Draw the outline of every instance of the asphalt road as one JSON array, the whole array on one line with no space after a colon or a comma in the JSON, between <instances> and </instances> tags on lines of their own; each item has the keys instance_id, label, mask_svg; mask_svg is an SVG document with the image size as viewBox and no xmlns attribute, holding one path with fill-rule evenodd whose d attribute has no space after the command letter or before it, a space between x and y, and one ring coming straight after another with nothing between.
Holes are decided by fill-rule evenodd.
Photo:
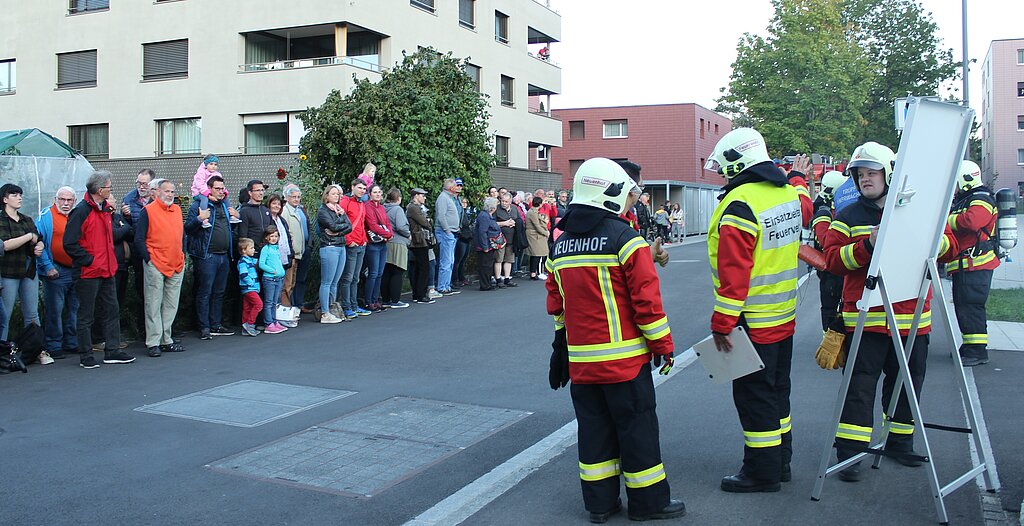
<instances>
[{"instance_id":1,"label":"asphalt road","mask_svg":"<svg viewBox=\"0 0 1024 526\"><path fill-rule=\"evenodd\" d=\"M541 283L525 281L519 288L492 292L467 291L433 305L413 307L337 325L304 324L297 330L255 338L221 337L207 343L186 336L187 352L148 359L140 346L130 349L140 357L135 364L81 370L72 358L27 374L0 376L0 452L0 525L71 524L219 524L326 524L385 525L405 523L574 419L568 390L550 391L546 378L551 332ZM794 478L779 494L729 495L718 490L719 479L738 470L743 438L728 387L707 382L698 363L683 369L658 388L664 462L675 495L687 502L688 514L681 524L820 524L824 519L839 523L931 524L936 521L924 469L909 469L887 461L858 485L828 480L820 503L809 499L821 453L831 440L828 426L840 376L819 370L812 358L819 339L816 280L812 277L801 291L793 374ZM354 498L219 473L203 466L397 396L529 411L531 415L370 498ZM358 393L251 429L136 412L134 408L246 379L352 391ZM466 520L464 524L585 524L574 446L569 448ZM662 290L679 353L707 334L712 298L704 244L671 248L673 263L661 270ZM922 404L926 420L959 426L964 419L946 342L934 339ZM969 468L969 453L965 436L935 432L930 437L940 477L945 483ZM946 500L954 524L980 524L979 490L971 483Z\"/></svg>"}]
</instances>

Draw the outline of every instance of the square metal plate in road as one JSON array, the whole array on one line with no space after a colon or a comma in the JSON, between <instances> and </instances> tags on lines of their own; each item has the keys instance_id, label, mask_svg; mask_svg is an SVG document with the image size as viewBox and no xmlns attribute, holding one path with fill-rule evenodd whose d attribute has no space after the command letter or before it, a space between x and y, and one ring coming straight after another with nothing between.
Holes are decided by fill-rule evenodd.
<instances>
[{"instance_id":1,"label":"square metal plate in road","mask_svg":"<svg viewBox=\"0 0 1024 526\"><path fill-rule=\"evenodd\" d=\"M333 401L353 395L353 391L337 390L253 380L242 380L236 382L152 404L138 407L136 411L241 427L255 427Z\"/></svg>"},{"instance_id":2,"label":"square metal plate in road","mask_svg":"<svg viewBox=\"0 0 1024 526\"><path fill-rule=\"evenodd\" d=\"M523 411L403 397L396 397L340 418L329 421L301 432L216 462L208 466L217 471L348 496L371 497L518 421L532 413Z\"/></svg>"}]
</instances>

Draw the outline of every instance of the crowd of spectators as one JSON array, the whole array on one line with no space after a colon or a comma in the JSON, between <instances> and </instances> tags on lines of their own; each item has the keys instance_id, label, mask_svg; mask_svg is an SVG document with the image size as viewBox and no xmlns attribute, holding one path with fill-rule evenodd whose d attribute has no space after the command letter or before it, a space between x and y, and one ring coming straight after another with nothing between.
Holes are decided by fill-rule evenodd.
<instances>
[{"instance_id":1,"label":"crowd of spectators","mask_svg":"<svg viewBox=\"0 0 1024 526\"><path fill-rule=\"evenodd\" d=\"M432 199L427 190L413 188L406 204L401 191L374 184L376 169L371 163L347 185L332 184L324 188L316 211L304 208L300 186L288 184L271 196L262 180L249 180L232 204L215 156L206 156L198 168L187 196L180 194L175 184L146 168L137 174L135 187L119 200L111 196L111 173L97 170L88 179L84 196L67 186L57 190L52 204L35 219L20 213L23 189L9 183L1 188L4 210L0 223L2 291L0 305L0 340L14 339L19 330L9 331L11 313L19 306L24 327L40 326L46 338L43 350L29 360L43 364L75 354L83 368L92 369L104 364L129 364L137 359L122 336L121 322L131 269L135 277L132 288L141 306L137 331L149 357L186 350L181 337L172 332L177 316L194 316L199 340L235 335L234 322L242 336L276 335L297 327L303 313L319 323L335 324L460 294L471 283L465 266L475 256L480 291L517 287L516 279L545 280L544 265L559 216L564 214L569 203L568 192L539 189L532 193L492 187L475 205L463 193L462 179L444 179L442 192ZM304 302L313 254L319 256L320 277L315 301ZM193 312L179 310L188 259L191 265ZM401 299L407 273L411 292L408 302ZM40 280L43 288L43 306L38 306ZM237 310L224 308L231 301Z\"/></svg>"}]
</instances>

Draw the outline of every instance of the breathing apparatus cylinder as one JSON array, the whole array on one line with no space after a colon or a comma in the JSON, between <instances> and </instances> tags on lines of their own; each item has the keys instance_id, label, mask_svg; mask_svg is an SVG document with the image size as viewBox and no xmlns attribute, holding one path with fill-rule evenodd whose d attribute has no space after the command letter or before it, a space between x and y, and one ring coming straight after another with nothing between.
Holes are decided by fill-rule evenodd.
<instances>
[{"instance_id":1,"label":"breathing apparatus cylinder","mask_svg":"<svg viewBox=\"0 0 1024 526\"><path fill-rule=\"evenodd\" d=\"M996 198L998 213L997 225L999 244L999 255L1003 256L1017 245L1018 233L1017 211L1016 204L1016 195L1010 188L1002 188L996 194Z\"/></svg>"}]
</instances>

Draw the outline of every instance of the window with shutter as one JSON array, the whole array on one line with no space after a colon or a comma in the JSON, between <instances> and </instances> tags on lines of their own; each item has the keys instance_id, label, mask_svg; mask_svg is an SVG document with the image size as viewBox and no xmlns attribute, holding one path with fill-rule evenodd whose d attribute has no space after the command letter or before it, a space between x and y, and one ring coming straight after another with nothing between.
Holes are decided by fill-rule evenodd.
<instances>
[{"instance_id":1,"label":"window with shutter","mask_svg":"<svg viewBox=\"0 0 1024 526\"><path fill-rule=\"evenodd\" d=\"M69 14L72 14L91 11L105 10L109 9L109 0L69 0Z\"/></svg>"},{"instance_id":2,"label":"window with shutter","mask_svg":"<svg viewBox=\"0 0 1024 526\"><path fill-rule=\"evenodd\" d=\"M97 86L97 50L92 50L85 51L57 54L57 85L58 89L89 87Z\"/></svg>"},{"instance_id":3,"label":"window with shutter","mask_svg":"<svg viewBox=\"0 0 1024 526\"><path fill-rule=\"evenodd\" d=\"M188 39L144 44L143 45L143 80L158 80L188 77Z\"/></svg>"}]
</instances>

